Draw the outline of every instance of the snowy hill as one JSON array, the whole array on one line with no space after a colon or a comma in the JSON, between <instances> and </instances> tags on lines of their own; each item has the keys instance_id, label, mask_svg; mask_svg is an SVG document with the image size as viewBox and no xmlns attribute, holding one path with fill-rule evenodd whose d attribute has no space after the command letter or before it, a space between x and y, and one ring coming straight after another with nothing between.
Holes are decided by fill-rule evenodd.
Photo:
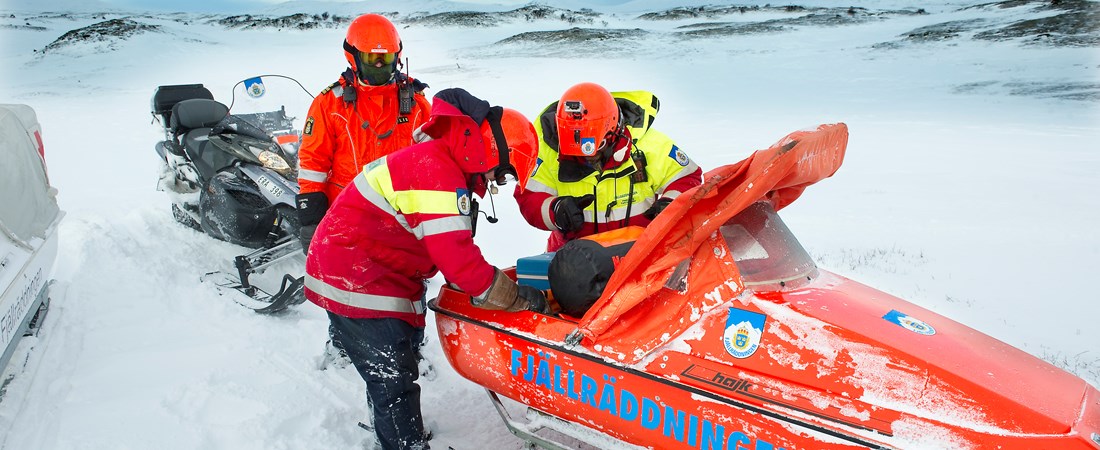
<instances>
[{"instance_id":1,"label":"snowy hill","mask_svg":"<svg viewBox=\"0 0 1100 450\"><path fill-rule=\"evenodd\" d=\"M68 286L67 295L55 303L32 352L0 398L0 449L362 448L373 440L355 425L365 416L362 383L353 369L318 370L328 322L321 309L306 303L279 317L260 317L219 297L197 278L209 270L224 269L241 249L176 225L165 193L155 191L158 160L152 146L163 136L149 116L150 97L158 84L204 83L224 103L237 80L273 72L294 77L315 93L334 81L345 64L341 48L346 20L365 12L382 12L394 19L402 36L412 75L432 85L429 93L455 86L533 116L577 81L596 81L613 90L649 89L663 105L655 127L673 137L704 169L734 162L792 131L821 123L846 122L852 131L845 163L834 177L816 185L781 215L821 266L912 301L1056 364L1100 386L1100 295L1090 286L1100 255L1100 152L1100 36L1097 1L815 2L778 8L761 1L727 4L682 1L568 2L541 5L468 3L420 0L412 2L287 2L230 12L120 10L106 2L10 2L0 6L0 102L33 105L42 124L49 174L67 216L61 226L61 251L53 276ZM424 410L438 448L520 448L479 388L449 369L430 325L427 356L434 360L438 377L422 381ZM527 226L506 194L494 199L500 221L476 238L490 262L504 267L544 249L545 235ZM288 96L287 111L302 120L310 98Z\"/></svg>"}]
</instances>

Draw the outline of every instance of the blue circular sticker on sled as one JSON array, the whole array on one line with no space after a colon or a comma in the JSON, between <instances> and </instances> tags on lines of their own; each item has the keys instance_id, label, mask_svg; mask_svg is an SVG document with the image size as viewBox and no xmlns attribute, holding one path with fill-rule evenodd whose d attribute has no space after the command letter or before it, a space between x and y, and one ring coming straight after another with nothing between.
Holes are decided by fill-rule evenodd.
<instances>
[{"instance_id":1,"label":"blue circular sticker on sled","mask_svg":"<svg viewBox=\"0 0 1100 450\"><path fill-rule=\"evenodd\" d=\"M723 343L726 350L733 356L740 359L748 358L758 349L764 330L764 325L766 321L766 316L762 314L731 307L723 337Z\"/></svg>"},{"instance_id":2,"label":"blue circular sticker on sled","mask_svg":"<svg viewBox=\"0 0 1100 450\"><path fill-rule=\"evenodd\" d=\"M883 319L900 326L915 333L923 335L934 335L937 331L931 325L915 317L910 316L896 310L892 310L883 317Z\"/></svg>"}]
</instances>

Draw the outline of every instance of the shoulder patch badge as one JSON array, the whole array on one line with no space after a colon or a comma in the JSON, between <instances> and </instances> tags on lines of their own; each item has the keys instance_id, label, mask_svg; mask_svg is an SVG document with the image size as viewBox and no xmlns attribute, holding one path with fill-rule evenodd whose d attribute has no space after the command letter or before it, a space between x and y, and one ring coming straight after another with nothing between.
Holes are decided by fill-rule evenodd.
<instances>
[{"instance_id":1,"label":"shoulder patch badge","mask_svg":"<svg viewBox=\"0 0 1100 450\"><path fill-rule=\"evenodd\" d=\"M882 318L915 333L926 335L933 335L937 332L931 325L917 318L905 314L896 310L891 310Z\"/></svg>"},{"instance_id":2,"label":"shoulder patch badge","mask_svg":"<svg viewBox=\"0 0 1100 450\"><path fill-rule=\"evenodd\" d=\"M675 145L673 145L670 152L668 156L676 161L679 165L683 167L687 166L690 161L688 157L685 152L684 152Z\"/></svg>"},{"instance_id":3,"label":"shoulder patch badge","mask_svg":"<svg viewBox=\"0 0 1100 450\"><path fill-rule=\"evenodd\" d=\"M740 359L747 358L753 354L759 347L764 331L766 316L762 314L730 307L726 327L723 337L723 344L726 350L733 356Z\"/></svg>"},{"instance_id":4,"label":"shoulder patch badge","mask_svg":"<svg viewBox=\"0 0 1100 450\"><path fill-rule=\"evenodd\" d=\"M457 201L457 207L460 214L468 216L471 212L471 199L469 191L466 189L456 189Z\"/></svg>"},{"instance_id":5,"label":"shoulder patch badge","mask_svg":"<svg viewBox=\"0 0 1100 450\"><path fill-rule=\"evenodd\" d=\"M529 176L533 178L540 168L543 161L541 158L536 158L536 162L534 167Z\"/></svg>"},{"instance_id":6,"label":"shoulder patch badge","mask_svg":"<svg viewBox=\"0 0 1100 450\"><path fill-rule=\"evenodd\" d=\"M313 131L314 123L314 118L311 116L307 118L307 119L303 128L303 135L311 136Z\"/></svg>"}]
</instances>

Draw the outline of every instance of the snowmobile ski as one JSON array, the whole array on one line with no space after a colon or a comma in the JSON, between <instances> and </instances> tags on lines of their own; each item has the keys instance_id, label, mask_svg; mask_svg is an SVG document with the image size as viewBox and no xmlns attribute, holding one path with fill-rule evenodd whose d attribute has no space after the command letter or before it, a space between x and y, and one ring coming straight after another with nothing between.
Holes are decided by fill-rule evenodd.
<instances>
[{"instance_id":1,"label":"snowmobile ski","mask_svg":"<svg viewBox=\"0 0 1100 450\"><path fill-rule=\"evenodd\" d=\"M290 307L304 302L304 277L295 278L288 274L284 275L279 291L274 294L270 294L257 286L249 284L246 276L242 281L224 272L217 271L205 274L200 281L213 284L220 294L228 296L237 303L260 314L274 314L285 310Z\"/></svg>"},{"instance_id":2,"label":"snowmobile ski","mask_svg":"<svg viewBox=\"0 0 1100 450\"><path fill-rule=\"evenodd\" d=\"M551 436L544 436L537 433L543 430L551 430L565 437L571 438L583 444L597 448L605 448L614 439L600 432L576 423L566 421L534 408L527 407L526 414L526 421L515 418L509 413L496 393L489 389L485 389L494 407L511 433L526 442L526 449L561 450L573 450L579 446L565 443ZM615 442L617 446L622 449L639 448L626 443Z\"/></svg>"},{"instance_id":3,"label":"snowmobile ski","mask_svg":"<svg viewBox=\"0 0 1100 450\"><path fill-rule=\"evenodd\" d=\"M237 271L236 276L221 271L209 272L202 277L200 281L212 283L221 294L229 296L239 304L262 314L279 313L287 308L304 302L304 277L294 277L285 273L278 293L271 294L250 282L250 275L262 273L269 267L279 262L301 254L301 247L299 241L292 237L286 237L267 248L260 248L248 254L236 256L233 262Z\"/></svg>"}]
</instances>

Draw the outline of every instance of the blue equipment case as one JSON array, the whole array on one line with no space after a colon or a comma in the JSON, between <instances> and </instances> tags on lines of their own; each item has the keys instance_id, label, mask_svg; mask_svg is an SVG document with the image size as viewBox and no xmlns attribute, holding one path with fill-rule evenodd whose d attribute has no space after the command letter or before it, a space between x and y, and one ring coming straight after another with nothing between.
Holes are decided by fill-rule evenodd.
<instances>
[{"instance_id":1,"label":"blue equipment case","mask_svg":"<svg viewBox=\"0 0 1100 450\"><path fill-rule=\"evenodd\" d=\"M550 290L549 280L547 275L550 263L554 256L554 252L549 252L538 255L519 258L516 265L517 284L531 286L541 290Z\"/></svg>"}]
</instances>

